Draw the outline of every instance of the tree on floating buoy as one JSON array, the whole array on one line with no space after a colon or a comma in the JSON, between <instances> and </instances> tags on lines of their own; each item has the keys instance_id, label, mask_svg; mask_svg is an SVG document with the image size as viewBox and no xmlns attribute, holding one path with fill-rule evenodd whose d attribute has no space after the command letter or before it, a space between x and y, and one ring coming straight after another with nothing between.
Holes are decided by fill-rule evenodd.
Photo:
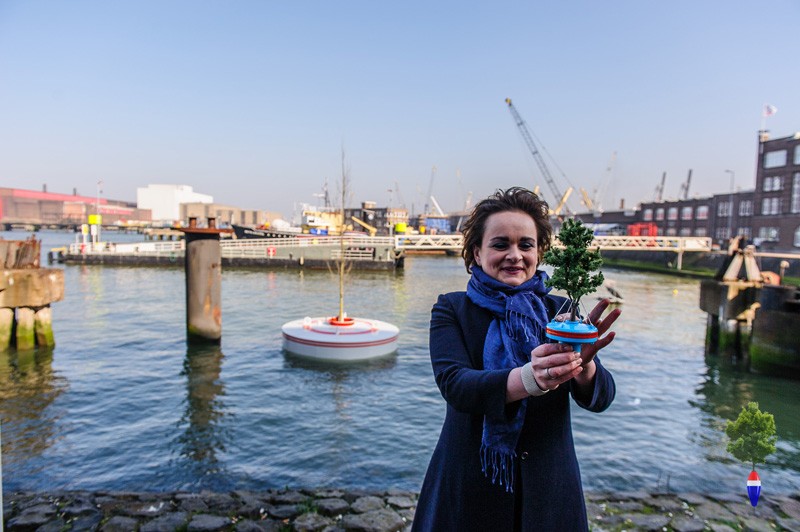
<instances>
[{"instance_id":1,"label":"tree on floating buoy","mask_svg":"<svg viewBox=\"0 0 800 532\"><path fill-rule=\"evenodd\" d=\"M776 451L776 428L773 415L767 412L761 412L757 402L749 402L742 410L735 421L728 421L725 430L726 434L730 440L727 446L727 451L740 461L751 464L752 469L747 484L748 495L754 508L757 504L761 488L761 481L755 470L756 463L765 463L766 457Z\"/></svg>"},{"instance_id":2,"label":"tree on floating buoy","mask_svg":"<svg viewBox=\"0 0 800 532\"><path fill-rule=\"evenodd\" d=\"M564 290L570 301L570 320L574 322L577 318L579 301L583 296L592 292L603 283L604 279L602 272L591 274L602 266L602 259L598 250L590 250L589 246L593 239L593 231L577 219L566 219L558 235L558 240L563 244L564 248L552 248L544 254L544 261L554 267L553 276L544 283L549 287Z\"/></svg>"}]
</instances>

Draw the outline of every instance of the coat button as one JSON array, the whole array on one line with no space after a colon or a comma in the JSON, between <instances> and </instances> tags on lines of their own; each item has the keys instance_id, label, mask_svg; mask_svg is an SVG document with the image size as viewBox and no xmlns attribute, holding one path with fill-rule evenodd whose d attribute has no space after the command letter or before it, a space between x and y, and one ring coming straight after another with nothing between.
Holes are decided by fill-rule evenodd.
<instances>
[{"instance_id":1,"label":"coat button","mask_svg":"<svg viewBox=\"0 0 800 532\"><path fill-rule=\"evenodd\" d=\"M526 451L525 451L521 453L521 460L526 460L528 456L528 452Z\"/></svg>"}]
</instances>

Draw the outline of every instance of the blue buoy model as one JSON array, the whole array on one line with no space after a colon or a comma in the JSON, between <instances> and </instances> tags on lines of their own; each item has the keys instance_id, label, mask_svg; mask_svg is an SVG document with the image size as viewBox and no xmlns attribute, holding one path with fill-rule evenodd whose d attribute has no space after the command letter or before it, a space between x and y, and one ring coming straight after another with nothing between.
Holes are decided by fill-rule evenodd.
<instances>
[{"instance_id":1,"label":"blue buoy model","mask_svg":"<svg viewBox=\"0 0 800 532\"><path fill-rule=\"evenodd\" d=\"M593 325L580 321L573 321L569 320L561 321L554 320L549 322L546 328L546 336L561 343L565 343L571 345L576 352L580 352L583 344L594 343L598 340L598 329Z\"/></svg>"},{"instance_id":2,"label":"blue buoy model","mask_svg":"<svg viewBox=\"0 0 800 532\"><path fill-rule=\"evenodd\" d=\"M748 478L747 483L747 490L750 501L752 506L756 508L759 499L761 488L761 481L759 476L755 470L752 470Z\"/></svg>"}]
</instances>

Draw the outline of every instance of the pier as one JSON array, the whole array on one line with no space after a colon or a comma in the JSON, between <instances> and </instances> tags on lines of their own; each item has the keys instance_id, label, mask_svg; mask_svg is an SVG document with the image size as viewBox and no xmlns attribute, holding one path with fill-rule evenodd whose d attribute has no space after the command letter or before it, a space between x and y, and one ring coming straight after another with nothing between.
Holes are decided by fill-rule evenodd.
<instances>
[{"instance_id":1,"label":"pier","mask_svg":"<svg viewBox=\"0 0 800 532\"><path fill-rule=\"evenodd\" d=\"M0 351L6 350L13 346L18 350L29 350L37 346L50 347L55 345L52 328L51 303L63 299L64 290L63 271L59 269L39 268L39 259L41 246L39 241L32 237L23 241L12 241L0 240L0 265L2 269L0 280Z\"/></svg>"},{"instance_id":2,"label":"pier","mask_svg":"<svg viewBox=\"0 0 800 532\"><path fill-rule=\"evenodd\" d=\"M403 267L404 250L397 247L392 237L345 236L343 254L341 237L331 236L301 235L297 237L281 238L224 240L220 242L223 267L264 267L287 268L328 269L342 257L356 269L392 271ZM185 240L172 241L153 241L129 243L74 243L63 251L57 251L50 259L56 262L91 264L167 265L182 266L186 247Z\"/></svg>"},{"instance_id":3,"label":"pier","mask_svg":"<svg viewBox=\"0 0 800 532\"><path fill-rule=\"evenodd\" d=\"M772 272L761 272L757 265L754 248L748 245L745 249L732 249L726 262L713 280L701 281L700 308L707 313L706 353L724 353L744 360L749 369L760 373L800 379L800 344L795 333L800 329L800 291L797 287L780 285L781 277Z\"/></svg>"}]
</instances>

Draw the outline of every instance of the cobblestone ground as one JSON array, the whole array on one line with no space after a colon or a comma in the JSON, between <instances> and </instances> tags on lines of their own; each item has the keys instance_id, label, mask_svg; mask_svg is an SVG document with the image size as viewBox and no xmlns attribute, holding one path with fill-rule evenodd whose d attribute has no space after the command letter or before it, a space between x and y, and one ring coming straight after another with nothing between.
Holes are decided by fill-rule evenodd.
<instances>
[{"instance_id":1,"label":"cobblestone ground","mask_svg":"<svg viewBox=\"0 0 800 532\"><path fill-rule=\"evenodd\" d=\"M228 493L180 493L99 492L5 493L3 504L3 518L6 531L60 532L65 531L138 532L181 531L248 531L344 531L385 532L410 530L418 494L397 490L378 492L328 489L318 490L286 490L261 492L239 491ZM757 508L752 508L746 496L633 492L629 493L586 493L587 512L592 531L670 531L687 532L708 530L717 532L743 530L760 531L800 531L800 492L789 496L762 497Z\"/></svg>"}]
</instances>

